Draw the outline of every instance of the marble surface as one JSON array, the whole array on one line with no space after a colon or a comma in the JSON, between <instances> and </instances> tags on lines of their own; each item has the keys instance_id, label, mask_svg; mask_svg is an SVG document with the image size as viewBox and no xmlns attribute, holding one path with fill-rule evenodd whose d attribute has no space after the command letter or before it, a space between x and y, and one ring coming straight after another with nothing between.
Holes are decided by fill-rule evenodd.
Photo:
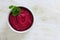
<instances>
[{"instance_id":1,"label":"marble surface","mask_svg":"<svg viewBox=\"0 0 60 40\"><path fill-rule=\"evenodd\" d=\"M29 0L0 0L0 40L60 40L60 0L31 0L33 1ZM20 6L21 5L29 7L31 9L32 9L34 17L34 21L33 28L28 32L20 34L13 32L9 27L7 22L8 18L8 15L10 11L8 7L10 6L8 5L15 5Z\"/></svg>"}]
</instances>

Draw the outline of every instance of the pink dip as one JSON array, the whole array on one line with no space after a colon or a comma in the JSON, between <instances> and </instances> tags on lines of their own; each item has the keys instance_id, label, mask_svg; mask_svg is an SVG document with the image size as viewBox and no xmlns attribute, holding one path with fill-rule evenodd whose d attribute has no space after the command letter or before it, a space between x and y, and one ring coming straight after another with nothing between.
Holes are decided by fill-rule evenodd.
<instances>
[{"instance_id":1,"label":"pink dip","mask_svg":"<svg viewBox=\"0 0 60 40\"><path fill-rule=\"evenodd\" d=\"M28 29L32 26L33 22L33 16L31 12L26 8L22 7L19 8L21 8L21 12L20 15L17 16L13 16L11 11L11 14L10 12L9 18L9 22L12 28L18 31L24 31Z\"/></svg>"}]
</instances>

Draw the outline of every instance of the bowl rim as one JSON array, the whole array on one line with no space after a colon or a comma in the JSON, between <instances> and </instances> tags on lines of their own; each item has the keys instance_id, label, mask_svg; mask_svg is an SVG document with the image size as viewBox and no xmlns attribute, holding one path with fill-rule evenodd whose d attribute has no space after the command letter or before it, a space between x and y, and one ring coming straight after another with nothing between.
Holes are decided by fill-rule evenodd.
<instances>
[{"instance_id":1,"label":"bowl rim","mask_svg":"<svg viewBox=\"0 0 60 40\"><path fill-rule=\"evenodd\" d=\"M30 31L32 29L34 22L34 17L33 12L29 7L25 6L19 6L17 7L22 7L26 8L32 13L33 17L33 21L32 26L28 29L24 31L18 31L12 28L9 22L9 15L11 11L9 12L8 16L8 20L7 23L8 21L8 26L9 26L11 30L17 33L24 33Z\"/></svg>"}]
</instances>

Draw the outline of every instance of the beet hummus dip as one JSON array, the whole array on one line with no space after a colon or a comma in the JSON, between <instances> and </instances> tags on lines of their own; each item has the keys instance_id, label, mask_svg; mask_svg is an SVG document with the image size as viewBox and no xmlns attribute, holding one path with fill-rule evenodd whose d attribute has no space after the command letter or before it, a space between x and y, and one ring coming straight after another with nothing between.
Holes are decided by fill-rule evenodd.
<instances>
[{"instance_id":1,"label":"beet hummus dip","mask_svg":"<svg viewBox=\"0 0 60 40\"><path fill-rule=\"evenodd\" d=\"M32 26L33 22L33 16L31 12L31 11L24 7L18 7L22 10L19 11L21 11L19 15L17 16L13 16L11 11L10 15L9 13L9 22L12 28L16 30L17 31L24 31L28 29Z\"/></svg>"}]
</instances>

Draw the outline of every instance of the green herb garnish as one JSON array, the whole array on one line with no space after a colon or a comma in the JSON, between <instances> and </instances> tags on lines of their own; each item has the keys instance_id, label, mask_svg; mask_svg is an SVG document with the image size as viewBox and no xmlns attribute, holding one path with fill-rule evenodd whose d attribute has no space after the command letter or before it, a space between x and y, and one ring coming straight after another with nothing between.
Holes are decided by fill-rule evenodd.
<instances>
[{"instance_id":1,"label":"green herb garnish","mask_svg":"<svg viewBox=\"0 0 60 40\"><path fill-rule=\"evenodd\" d=\"M11 9L13 17L14 16L16 16L20 14L20 8L12 5L8 7Z\"/></svg>"}]
</instances>

